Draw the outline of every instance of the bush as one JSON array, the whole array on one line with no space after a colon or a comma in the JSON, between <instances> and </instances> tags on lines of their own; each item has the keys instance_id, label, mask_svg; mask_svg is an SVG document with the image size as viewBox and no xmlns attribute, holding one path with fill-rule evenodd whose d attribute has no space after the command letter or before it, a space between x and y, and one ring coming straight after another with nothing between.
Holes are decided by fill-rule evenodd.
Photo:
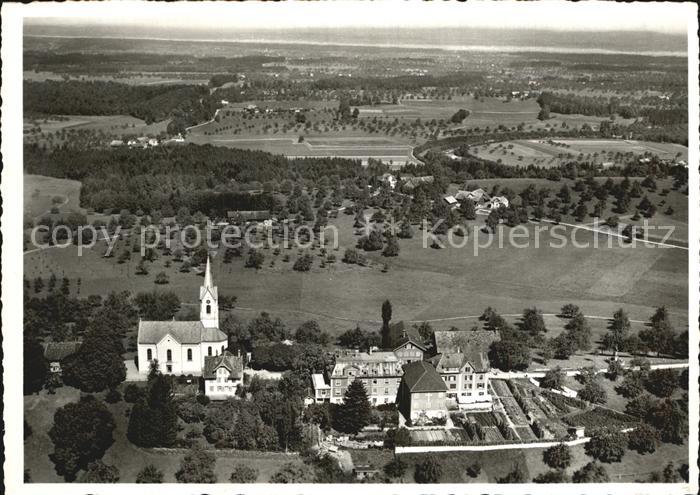
<instances>
[{"instance_id":1,"label":"bush","mask_svg":"<svg viewBox=\"0 0 700 495\"><path fill-rule=\"evenodd\" d=\"M626 435L618 431L605 429L600 429L593 434L589 442L585 444L585 450L586 454L599 461L607 463L620 462L624 454L627 447L627 439Z\"/></svg>"},{"instance_id":2,"label":"bush","mask_svg":"<svg viewBox=\"0 0 700 495\"><path fill-rule=\"evenodd\" d=\"M482 467L480 461L476 461L467 466L466 472L469 477L474 478L478 477L481 472Z\"/></svg>"},{"instance_id":3,"label":"bush","mask_svg":"<svg viewBox=\"0 0 700 495\"><path fill-rule=\"evenodd\" d=\"M629 448L636 451L641 454L649 453L653 453L656 449L659 439L658 432L652 427L646 424L641 424L628 434L628 444Z\"/></svg>"},{"instance_id":4,"label":"bush","mask_svg":"<svg viewBox=\"0 0 700 495\"><path fill-rule=\"evenodd\" d=\"M118 402L122 400L122 397L120 392L116 389L110 389L110 391L106 394L105 399L105 401L111 404L117 403Z\"/></svg>"},{"instance_id":5,"label":"bush","mask_svg":"<svg viewBox=\"0 0 700 495\"><path fill-rule=\"evenodd\" d=\"M187 423L195 423L200 422L204 419L205 413L205 407L197 400L193 397L187 397L177 401L177 413L180 418Z\"/></svg>"},{"instance_id":6,"label":"bush","mask_svg":"<svg viewBox=\"0 0 700 495\"><path fill-rule=\"evenodd\" d=\"M543 456L544 462L549 466L555 469L565 469L571 464L571 453L569 447L564 444L559 444L544 451Z\"/></svg>"},{"instance_id":7,"label":"bush","mask_svg":"<svg viewBox=\"0 0 700 495\"><path fill-rule=\"evenodd\" d=\"M384 471L389 477L396 478L401 478L405 474L407 467L406 463L402 461L399 457L395 457L395 458L384 466Z\"/></svg>"},{"instance_id":8,"label":"bush","mask_svg":"<svg viewBox=\"0 0 700 495\"><path fill-rule=\"evenodd\" d=\"M204 406L208 405L210 402L210 398L204 394L199 394L196 399L198 403Z\"/></svg>"},{"instance_id":9,"label":"bush","mask_svg":"<svg viewBox=\"0 0 700 495\"><path fill-rule=\"evenodd\" d=\"M438 483L442 475L442 467L440 462L435 456L428 454L420 461L415 464L414 478L417 483Z\"/></svg>"},{"instance_id":10,"label":"bush","mask_svg":"<svg viewBox=\"0 0 700 495\"><path fill-rule=\"evenodd\" d=\"M128 403L135 403L139 401L145 394L145 390L141 387L135 384L128 384L124 390L124 394L123 399Z\"/></svg>"},{"instance_id":11,"label":"bush","mask_svg":"<svg viewBox=\"0 0 700 495\"><path fill-rule=\"evenodd\" d=\"M257 481L259 474L259 470L258 469L241 464L235 464L229 479L230 483L254 483Z\"/></svg>"},{"instance_id":12,"label":"bush","mask_svg":"<svg viewBox=\"0 0 700 495\"><path fill-rule=\"evenodd\" d=\"M604 404L607 400L607 396L606 392L599 382L595 381L590 381L579 391L578 396L581 399L593 403Z\"/></svg>"},{"instance_id":13,"label":"bush","mask_svg":"<svg viewBox=\"0 0 700 495\"><path fill-rule=\"evenodd\" d=\"M580 469L574 472L572 479L573 483L601 483L609 481L609 477L604 466L594 461L585 465Z\"/></svg>"},{"instance_id":14,"label":"bush","mask_svg":"<svg viewBox=\"0 0 700 495\"><path fill-rule=\"evenodd\" d=\"M145 467L137 474L136 483L142 484L155 483L162 483L164 476L162 472L153 465L151 464Z\"/></svg>"}]
</instances>

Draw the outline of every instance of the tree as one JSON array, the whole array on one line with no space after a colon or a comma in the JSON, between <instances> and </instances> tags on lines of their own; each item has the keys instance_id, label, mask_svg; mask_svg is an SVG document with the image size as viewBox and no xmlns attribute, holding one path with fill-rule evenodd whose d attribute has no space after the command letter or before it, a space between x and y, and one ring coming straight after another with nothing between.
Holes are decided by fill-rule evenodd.
<instances>
[{"instance_id":1,"label":"tree","mask_svg":"<svg viewBox=\"0 0 700 495\"><path fill-rule=\"evenodd\" d=\"M318 344L323 346L327 345L330 339L329 335L325 332L322 331L318 323L314 320L310 320L301 324L297 329L294 337L297 343L306 344Z\"/></svg>"},{"instance_id":2,"label":"tree","mask_svg":"<svg viewBox=\"0 0 700 495\"><path fill-rule=\"evenodd\" d=\"M271 477L270 482L275 483L291 484L296 483L310 483L315 481L315 477L312 471L306 466L300 465L297 463L291 462L287 462Z\"/></svg>"},{"instance_id":3,"label":"tree","mask_svg":"<svg viewBox=\"0 0 700 495\"><path fill-rule=\"evenodd\" d=\"M523 313L522 320L520 324L521 329L527 332L533 336L537 336L548 331L547 330L543 319L542 312L536 308L528 308Z\"/></svg>"},{"instance_id":4,"label":"tree","mask_svg":"<svg viewBox=\"0 0 700 495\"><path fill-rule=\"evenodd\" d=\"M391 235L387 238L387 242L382 253L386 257L391 257L398 256L399 252L399 246L398 241L396 236Z\"/></svg>"},{"instance_id":5,"label":"tree","mask_svg":"<svg viewBox=\"0 0 700 495\"><path fill-rule=\"evenodd\" d=\"M553 470L543 473L542 473L531 480L535 483L568 483L570 480L568 476L564 470Z\"/></svg>"},{"instance_id":6,"label":"tree","mask_svg":"<svg viewBox=\"0 0 700 495\"><path fill-rule=\"evenodd\" d=\"M163 483L164 476L162 472L152 464L150 464L145 467L137 474L136 483L142 484L155 483Z\"/></svg>"},{"instance_id":7,"label":"tree","mask_svg":"<svg viewBox=\"0 0 700 495\"><path fill-rule=\"evenodd\" d=\"M593 403L604 404L607 400L607 394L605 390L600 383L596 380L591 380L586 383L582 389L578 392L578 398Z\"/></svg>"},{"instance_id":8,"label":"tree","mask_svg":"<svg viewBox=\"0 0 700 495\"><path fill-rule=\"evenodd\" d=\"M678 375L674 369L656 369L651 371L650 371L645 381L645 385L647 390L658 397L670 397L676 389L678 385Z\"/></svg>"},{"instance_id":9,"label":"tree","mask_svg":"<svg viewBox=\"0 0 700 495\"><path fill-rule=\"evenodd\" d=\"M622 350L624 347L624 343L630 328L630 322L626 312L621 308L613 314L613 318L609 326L609 332L604 342L604 348L611 350Z\"/></svg>"},{"instance_id":10,"label":"tree","mask_svg":"<svg viewBox=\"0 0 700 495\"><path fill-rule=\"evenodd\" d=\"M597 462L593 461L583 466L582 468L574 472L571 480L575 483L603 483L609 481L609 477L604 466Z\"/></svg>"},{"instance_id":11,"label":"tree","mask_svg":"<svg viewBox=\"0 0 700 495\"><path fill-rule=\"evenodd\" d=\"M39 392L43 387L47 378L49 370L47 361L44 357L44 349L40 343L35 339L25 334L23 346L23 374L24 394L27 395Z\"/></svg>"},{"instance_id":12,"label":"tree","mask_svg":"<svg viewBox=\"0 0 700 495\"><path fill-rule=\"evenodd\" d=\"M126 377L126 368L120 352L121 343L118 335L106 335L108 331L98 325L106 323L94 321L91 329L86 336L77 353L65 360L62 375L65 384L76 387L85 392L98 392L103 390L116 388Z\"/></svg>"},{"instance_id":13,"label":"tree","mask_svg":"<svg viewBox=\"0 0 700 495\"><path fill-rule=\"evenodd\" d=\"M67 481L73 481L78 470L87 468L88 464L101 458L114 441L112 435L115 428L114 418L104 404L91 395L82 396L78 403L70 403L58 409L54 415L54 423L48 434L54 445L54 451L50 456L56 467L57 473L64 476Z\"/></svg>"},{"instance_id":14,"label":"tree","mask_svg":"<svg viewBox=\"0 0 700 495\"><path fill-rule=\"evenodd\" d=\"M490 345L489 356L489 360L493 366L503 371L518 370L526 370L530 363L530 351L526 344L522 342L511 340L506 341L495 341Z\"/></svg>"},{"instance_id":15,"label":"tree","mask_svg":"<svg viewBox=\"0 0 700 495\"><path fill-rule=\"evenodd\" d=\"M580 314L580 309L577 305L569 303L563 306L560 311L561 316L567 318L572 318L578 314Z\"/></svg>"},{"instance_id":16,"label":"tree","mask_svg":"<svg viewBox=\"0 0 700 495\"><path fill-rule=\"evenodd\" d=\"M481 472L482 467L480 462L479 461L475 461L470 464L467 467L466 471L469 476L473 478L474 478L478 477Z\"/></svg>"},{"instance_id":17,"label":"tree","mask_svg":"<svg viewBox=\"0 0 700 495\"><path fill-rule=\"evenodd\" d=\"M248 257L246 261L245 267L250 268L255 268L256 270L262 267L265 257L263 253L255 249L250 249Z\"/></svg>"},{"instance_id":18,"label":"tree","mask_svg":"<svg viewBox=\"0 0 700 495\"><path fill-rule=\"evenodd\" d=\"M175 293L171 291L154 290L149 292L140 292L134 297L134 302L138 309L139 315L141 318L152 321L160 321L171 320L179 310L181 305L179 297Z\"/></svg>"},{"instance_id":19,"label":"tree","mask_svg":"<svg viewBox=\"0 0 700 495\"><path fill-rule=\"evenodd\" d=\"M659 439L659 434L654 428L647 424L643 423L635 427L635 429L628 434L628 444L629 448L636 451L641 454L649 453L653 453L656 449Z\"/></svg>"},{"instance_id":20,"label":"tree","mask_svg":"<svg viewBox=\"0 0 700 495\"><path fill-rule=\"evenodd\" d=\"M429 341L432 337L434 332L430 324L424 321L417 326L417 331L419 335L423 342Z\"/></svg>"},{"instance_id":21,"label":"tree","mask_svg":"<svg viewBox=\"0 0 700 495\"><path fill-rule=\"evenodd\" d=\"M644 373L639 371L626 371L622 384L615 390L626 398L632 398L637 396L644 391Z\"/></svg>"},{"instance_id":22,"label":"tree","mask_svg":"<svg viewBox=\"0 0 700 495\"><path fill-rule=\"evenodd\" d=\"M393 460L388 463L384 466L384 471L389 477L394 478L402 478L405 473L407 469L407 464L400 459L397 455Z\"/></svg>"},{"instance_id":23,"label":"tree","mask_svg":"<svg viewBox=\"0 0 700 495\"><path fill-rule=\"evenodd\" d=\"M612 430L606 428L602 428L593 433L589 442L585 444L585 450L586 454L599 461L607 463L620 462L624 454L627 447L627 438L625 434L618 431Z\"/></svg>"},{"instance_id":24,"label":"tree","mask_svg":"<svg viewBox=\"0 0 700 495\"><path fill-rule=\"evenodd\" d=\"M514 484L525 483L527 480L524 472L520 464L516 463L508 474L503 477L497 478L497 483L503 483Z\"/></svg>"},{"instance_id":25,"label":"tree","mask_svg":"<svg viewBox=\"0 0 700 495\"><path fill-rule=\"evenodd\" d=\"M259 474L259 469L245 465L240 463L234 465L232 472L229 479L230 483L254 483L257 481Z\"/></svg>"},{"instance_id":26,"label":"tree","mask_svg":"<svg viewBox=\"0 0 700 495\"><path fill-rule=\"evenodd\" d=\"M391 304L389 300L385 300L382 306L382 348L387 349L391 347L392 343L392 338L391 334L390 323L392 316L392 308Z\"/></svg>"},{"instance_id":27,"label":"tree","mask_svg":"<svg viewBox=\"0 0 700 495\"><path fill-rule=\"evenodd\" d=\"M177 408L173 398L172 378L156 370L149 374L148 388L145 395L132 409L127 430L127 436L131 442L142 447L168 447L175 444L177 432Z\"/></svg>"},{"instance_id":28,"label":"tree","mask_svg":"<svg viewBox=\"0 0 700 495\"><path fill-rule=\"evenodd\" d=\"M416 463L414 473L414 478L417 483L438 483L442 475L442 466L439 460L433 454L428 454L421 460Z\"/></svg>"},{"instance_id":29,"label":"tree","mask_svg":"<svg viewBox=\"0 0 700 495\"><path fill-rule=\"evenodd\" d=\"M361 380L354 380L348 387L345 393L343 403L337 407L334 419L335 428L346 433L356 434L370 423L371 406L368 397L367 392Z\"/></svg>"},{"instance_id":30,"label":"tree","mask_svg":"<svg viewBox=\"0 0 700 495\"><path fill-rule=\"evenodd\" d=\"M657 405L657 400L647 393L640 393L640 394L628 401L625 407L625 412L630 415L643 419L647 418L649 414Z\"/></svg>"},{"instance_id":31,"label":"tree","mask_svg":"<svg viewBox=\"0 0 700 495\"><path fill-rule=\"evenodd\" d=\"M561 389L563 382L564 378L564 374L560 367L558 366L554 368L547 371L545 375L540 381L540 387L544 388L553 389Z\"/></svg>"},{"instance_id":32,"label":"tree","mask_svg":"<svg viewBox=\"0 0 700 495\"><path fill-rule=\"evenodd\" d=\"M549 466L555 469L565 469L571 464L571 455L570 448L564 444L558 444L544 451L543 456L544 462Z\"/></svg>"},{"instance_id":33,"label":"tree","mask_svg":"<svg viewBox=\"0 0 700 495\"><path fill-rule=\"evenodd\" d=\"M310 254L306 253L297 259L293 265L293 270L302 272L306 272L310 270L313 262L313 258Z\"/></svg>"},{"instance_id":34,"label":"tree","mask_svg":"<svg viewBox=\"0 0 700 495\"><path fill-rule=\"evenodd\" d=\"M217 479L214 469L216 461L216 457L212 454L200 449L192 449L183 459L180 465L180 469L176 472L175 476L178 482L183 483L216 483Z\"/></svg>"},{"instance_id":35,"label":"tree","mask_svg":"<svg viewBox=\"0 0 700 495\"><path fill-rule=\"evenodd\" d=\"M567 332L567 336L574 342L576 350L586 351L590 349L591 345L592 332L589 324L585 317L580 313L576 313L565 326Z\"/></svg>"},{"instance_id":36,"label":"tree","mask_svg":"<svg viewBox=\"0 0 700 495\"><path fill-rule=\"evenodd\" d=\"M466 220L476 220L476 210L475 205L473 201L468 199L460 203L460 212Z\"/></svg>"},{"instance_id":37,"label":"tree","mask_svg":"<svg viewBox=\"0 0 700 495\"><path fill-rule=\"evenodd\" d=\"M101 460L88 464L86 471L79 478L78 482L83 483L117 483L119 480L119 471L116 466L106 465Z\"/></svg>"},{"instance_id":38,"label":"tree","mask_svg":"<svg viewBox=\"0 0 700 495\"><path fill-rule=\"evenodd\" d=\"M670 399L663 399L657 403L647 416L647 421L658 430L662 441L678 444L682 444L688 435L688 415L686 410L680 406L678 402Z\"/></svg>"},{"instance_id":39,"label":"tree","mask_svg":"<svg viewBox=\"0 0 700 495\"><path fill-rule=\"evenodd\" d=\"M623 375L624 369L620 361L613 360L609 364L606 372L606 376L612 381L616 381L619 376Z\"/></svg>"},{"instance_id":40,"label":"tree","mask_svg":"<svg viewBox=\"0 0 700 495\"><path fill-rule=\"evenodd\" d=\"M161 285L168 284L169 282L169 278L167 274L163 271L162 271L157 274L155 279L155 283Z\"/></svg>"}]
</instances>

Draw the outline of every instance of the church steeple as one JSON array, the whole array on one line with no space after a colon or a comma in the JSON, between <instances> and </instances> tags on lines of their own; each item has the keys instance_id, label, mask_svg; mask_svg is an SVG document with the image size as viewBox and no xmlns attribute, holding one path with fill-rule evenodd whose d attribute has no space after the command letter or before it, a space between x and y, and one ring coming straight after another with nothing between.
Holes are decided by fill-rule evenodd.
<instances>
[{"instance_id":1,"label":"church steeple","mask_svg":"<svg viewBox=\"0 0 700 495\"><path fill-rule=\"evenodd\" d=\"M200 313L200 319L203 325L208 328L218 328L219 324L218 297L218 292L217 288L213 283L209 256L207 260L203 285L200 288L200 302L201 306Z\"/></svg>"}]
</instances>

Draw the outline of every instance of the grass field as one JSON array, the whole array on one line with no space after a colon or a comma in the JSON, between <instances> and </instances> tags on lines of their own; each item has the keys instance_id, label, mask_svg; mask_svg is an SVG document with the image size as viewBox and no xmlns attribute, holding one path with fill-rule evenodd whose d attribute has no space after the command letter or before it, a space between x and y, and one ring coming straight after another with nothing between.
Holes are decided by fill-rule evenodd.
<instances>
[{"instance_id":1,"label":"grass field","mask_svg":"<svg viewBox=\"0 0 700 495\"><path fill-rule=\"evenodd\" d=\"M472 152L479 157L495 161L500 160L505 164L514 165L535 165L555 167L564 161L576 158L582 155L585 160L598 163L617 162L622 155L640 155L648 151L664 159L673 159L679 152L682 160L688 160L688 150L685 146L669 143L663 143L621 140L591 140L579 139L575 140L557 139L552 141L540 140L519 140L488 144L471 148Z\"/></svg>"},{"instance_id":2,"label":"grass field","mask_svg":"<svg viewBox=\"0 0 700 495\"><path fill-rule=\"evenodd\" d=\"M23 184L24 191L23 198L23 208L25 217L35 218L44 214L49 213L52 207L58 207L60 211L70 211L79 210L81 182L77 181L69 180L36 175L25 174Z\"/></svg>"}]
</instances>

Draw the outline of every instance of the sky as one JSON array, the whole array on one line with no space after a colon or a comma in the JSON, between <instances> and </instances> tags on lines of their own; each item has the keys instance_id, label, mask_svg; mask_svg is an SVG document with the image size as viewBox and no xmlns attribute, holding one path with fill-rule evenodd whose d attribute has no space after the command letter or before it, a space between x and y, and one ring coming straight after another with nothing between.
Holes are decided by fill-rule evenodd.
<instances>
[{"instance_id":1,"label":"sky","mask_svg":"<svg viewBox=\"0 0 700 495\"><path fill-rule=\"evenodd\" d=\"M622 3L603 1L568 2L556 0L546 0L539 2L505 2L471 1L467 3L437 1L431 2L404 0L302 2L298 1L277 2L183 3L140 2L132 0L123 0L118 2L41 4L26 5L25 17L41 18L34 21L44 24L77 24L151 26L207 30L212 28L271 29L353 27L453 27L572 30L577 31L652 31L668 33L686 33L689 16L695 15L693 3L651 2Z\"/></svg>"}]
</instances>

